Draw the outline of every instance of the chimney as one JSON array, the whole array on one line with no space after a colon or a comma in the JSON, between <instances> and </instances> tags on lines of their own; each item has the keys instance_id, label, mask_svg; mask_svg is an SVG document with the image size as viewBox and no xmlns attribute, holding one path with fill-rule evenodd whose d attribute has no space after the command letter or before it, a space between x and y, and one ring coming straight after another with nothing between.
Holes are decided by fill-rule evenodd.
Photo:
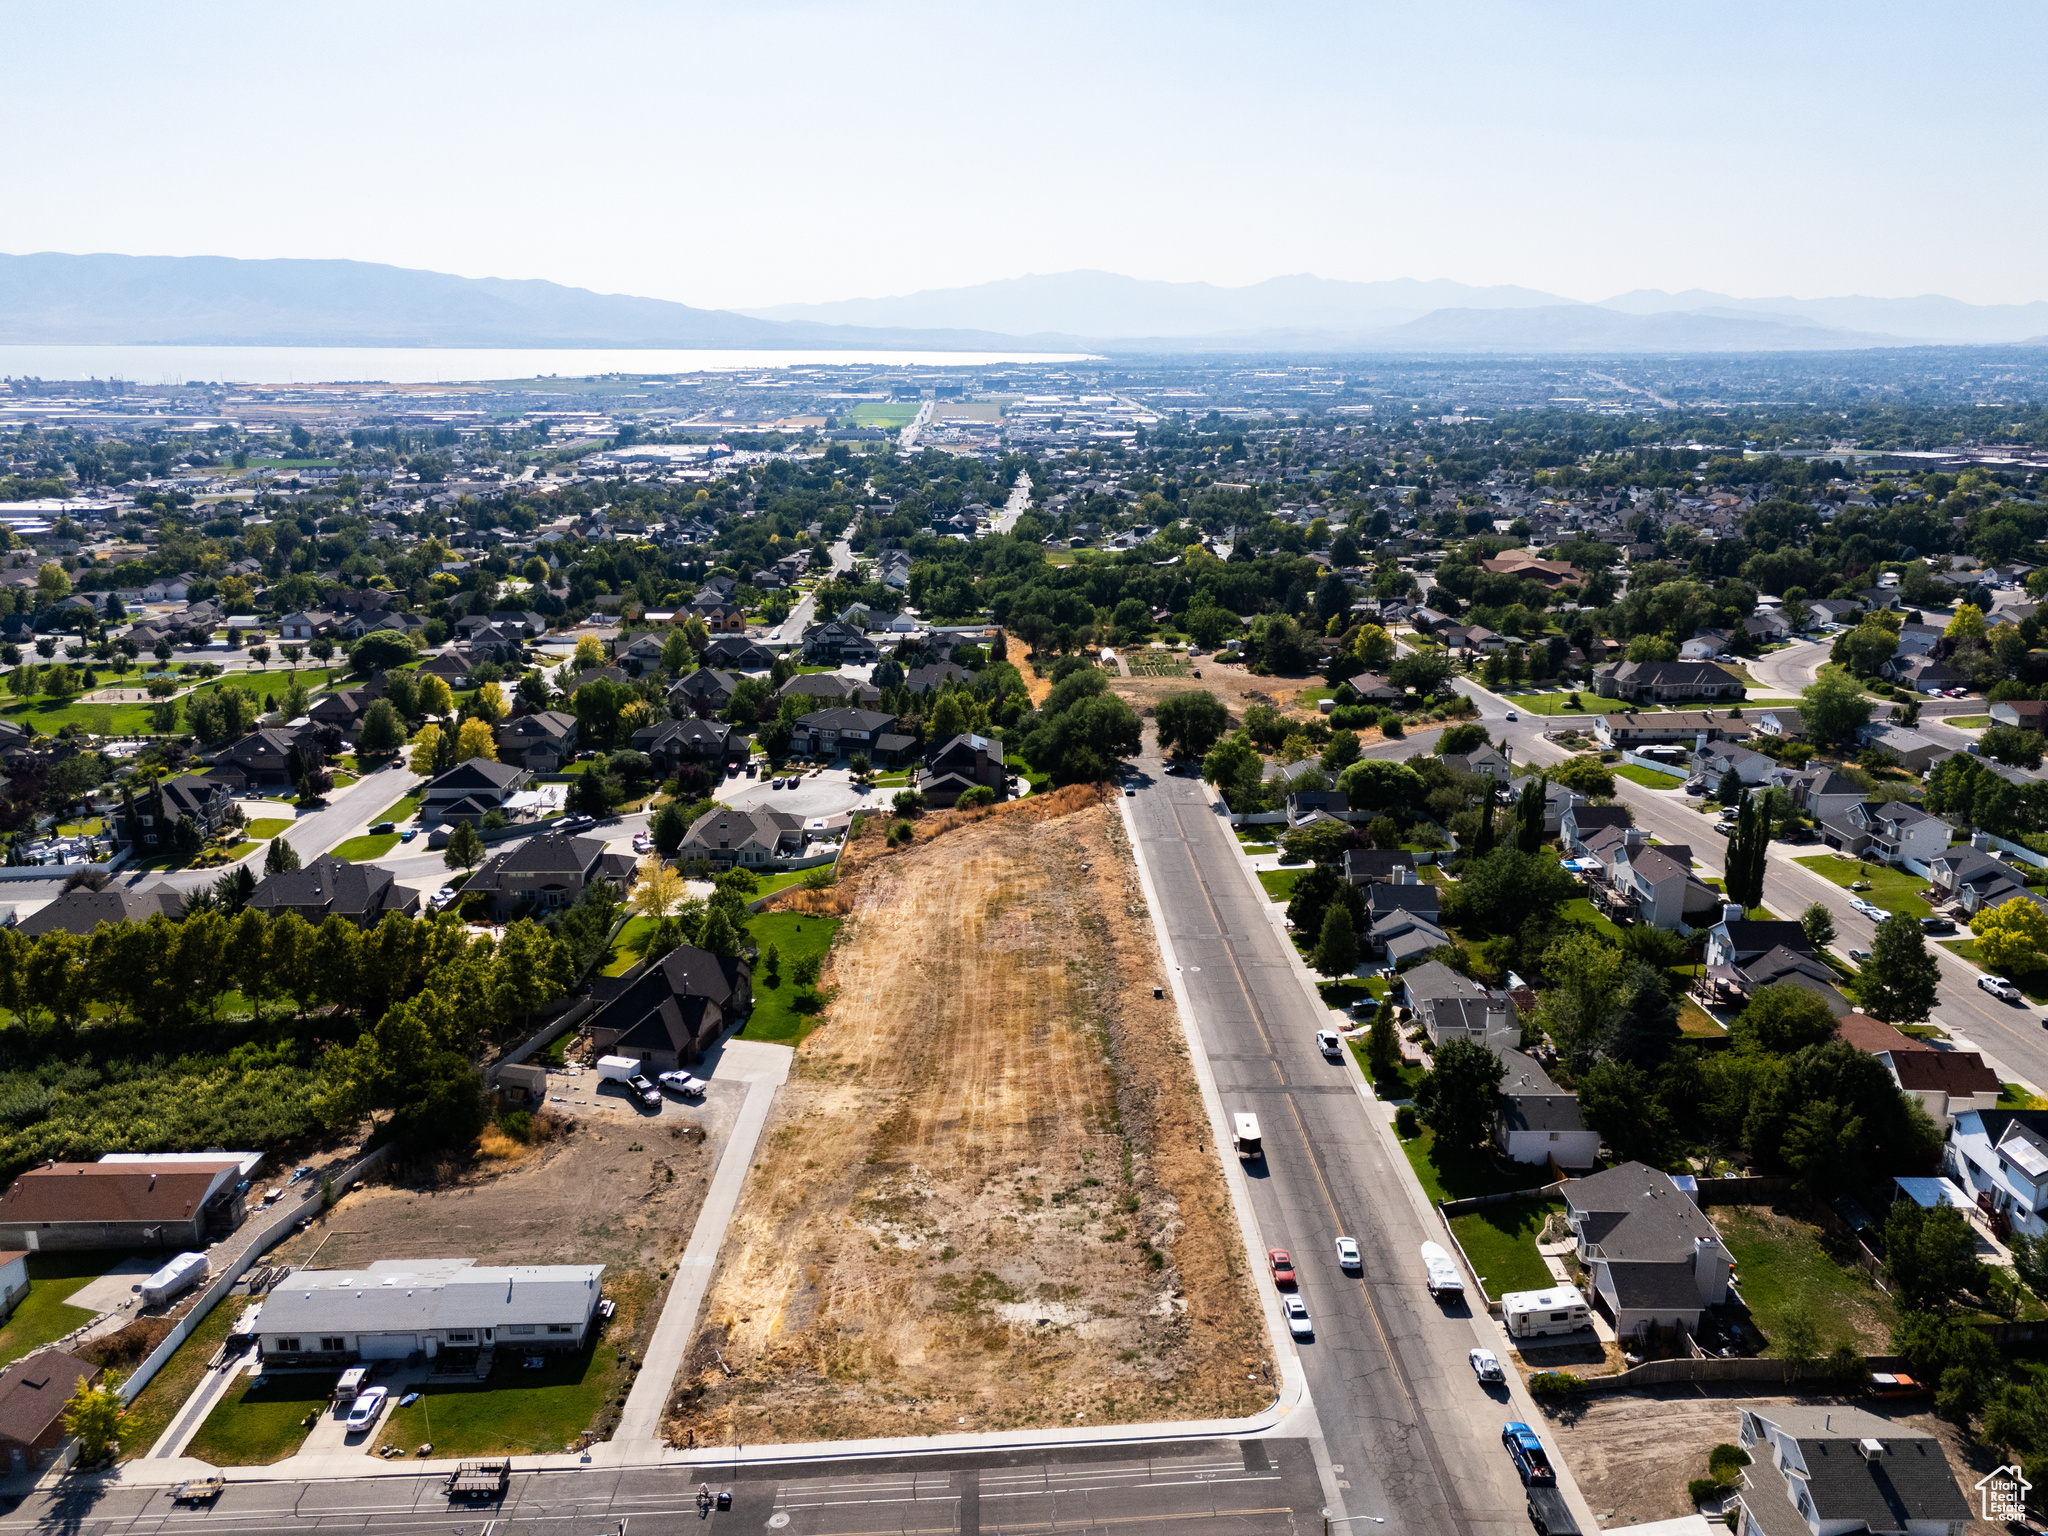
<instances>
[{"instance_id":1,"label":"chimney","mask_svg":"<svg viewBox=\"0 0 2048 1536\"><path fill-rule=\"evenodd\" d=\"M1970 846L1981 851L1990 851L1990 834L1980 830L1972 833L1970 840Z\"/></svg>"},{"instance_id":2,"label":"chimney","mask_svg":"<svg viewBox=\"0 0 2048 1536\"><path fill-rule=\"evenodd\" d=\"M1727 923L1734 923L1742 920L1744 915L1744 908L1738 903L1724 903L1722 907L1722 922Z\"/></svg>"},{"instance_id":3,"label":"chimney","mask_svg":"<svg viewBox=\"0 0 2048 1536\"><path fill-rule=\"evenodd\" d=\"M1396 871L1398 884L1405 885L1415 885L1419 883L1418 872L1412 868L1401 868Z\"/></svg>"},{"instance_id":4,"label":"chimney","mask_svg":"<svg viewBox=\"0 0 2048 1536\"><path fill-rule=\"evenodd\" d=\"M1643 831L1635 827L1624 828L1624 847L1630 854L1646 846L1647 838Z\"/></svg>"},{"instance_id":5,"label":"chimney","mask_svg":"<svg viewBox=\"0 0 2048 1536\"><path fill-rule=\"evenodd\" d=\"M1873 1437L1866 1437L1859 1440L1858 1449L1866 1461L1875 1462L1882 1459L1885 1449L1883 1441Z\"/></svg>"}]
</instances>

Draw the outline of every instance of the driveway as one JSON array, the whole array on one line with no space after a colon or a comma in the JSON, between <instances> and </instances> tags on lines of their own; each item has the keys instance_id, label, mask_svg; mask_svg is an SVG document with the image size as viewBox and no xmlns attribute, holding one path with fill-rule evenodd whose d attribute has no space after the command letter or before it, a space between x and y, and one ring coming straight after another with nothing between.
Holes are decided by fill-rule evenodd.
<instances>
[{"instance_id":1,"label":"driveway","mask_svg":"<svg viewBox=\"0 0 2048 1536\"><path fill-rule=\"evenodd\" d=\"M775 809L807 820L861 808L886 808L895 789L857 791L847 769L837 766L801 778L794 789L775 790L770 779L727 778L714 791L714 799L742 810Z\"/></svg>"}]
</instances>

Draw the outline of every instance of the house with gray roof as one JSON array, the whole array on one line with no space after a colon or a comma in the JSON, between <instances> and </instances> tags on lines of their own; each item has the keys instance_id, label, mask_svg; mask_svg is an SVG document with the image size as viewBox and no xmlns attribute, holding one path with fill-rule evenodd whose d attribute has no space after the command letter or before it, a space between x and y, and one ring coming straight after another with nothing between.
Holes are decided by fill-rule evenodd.
<instances>
[{"instance_id":1,"label":"house with gray roof","mask_svg":"<svg viewBox=\"0 0 2048 1536\"><path fill-rule=\"evenodd\" d=\"M601 838L549 834L533 837L485 862L464 886L464 895L488 894L496 921L509 921L517 910L540 913L574 907L588 885L598 880L610 881L622 894L636 878L637 862L630 853L609 853Z\"/></svg>"},{"instance_id":2,"label":"house with gray roof","mask_svg":"<svg viewBox=\"0 0 2048 1536\"><path fill-rule=\"evenodd\" d=\"M1482 775L1490 778L1498 785L1508 785L1512 774L1511 762L1496 748L1488 743L1468 753L1443 755L1440 761L1453 772Z\"/></svg>"},{"instance_id":3,"label":"house with gray roof","mask_svg":"<svg viewBox=\"0 0 2048 1536\"><path fill-rule=\"evenodd\" d=\"M340 916L364 928L372 928L387 915L417 917L421 905L418 892L396 883L392 872L375 864L358 864L329 855L311 860L300 868L266 875L256 886L246 905L274 919L290 911L316 927L329 916Z\"/></svg>"},{"instance_id":4,"label":"house with gray roof","mask_svg":"<svg viewBox=\"0 0 2048 1536\"><path fill-rule=\"evenodd\" d=\"M1534 1058L1510 1046L1489 1042L1504 1064L1494 1136L1501 1151L1512 1160L1538 1166L1554 1160L1560 1168L1587 1168L1595 1164L1601 1136L1584 1125L1577 1095L1558 1086Z\"/></svg>"},{"instance_id":5,"label":"house with gray roof","mask_svg":"<svg viewBox=\"0 0 2048 1536\"><path fill-rule=\"evenodd\" d=\"M1521 1029L1519 1013L1514 1001L1506 992L1489 989L1437 961L1425 961L1399 975L1406 1003L1436 1047L1451 1039L1467 1039L1484 1044L1497 1039L1519 1047Z\"/></svg>"},{"instance_id":6,"label":"house with gray roof","mask_svg":"<svg viewBox=\"0 0 2048 1536\"><path fill-rule=\"evenodd\" d=\"M1653 846L1636 829L1627 829L1606 864L1610 911L1652 927L1683 934L1716 921L1720 915L1724 898L1691 873L1689 849Z\"/></svg>"},{"instance_id":7,"label":"house with gray roof","mask_svg":"<svg viewBox=\"0 0 2048 1536\"><path fill-rule=\"evenodd\" d=\"M530 769L481 757L464 760L429 782L420 793L420 818L423 823L465 821L477 825L493 810L500 810L513 795L526 788L534 777Z\"/></svg>"},{"instance_id":8,"label":"house with gray roof","mask_svg":"<svg viewBox=\"0 0 2048 1536\"><path fill-rule=\"evenodd\" d=\"M165 884L139 889L114 885L100 892L84 887L65 892L17 924L17 931L25 938L34 939L51 932L60 931L88 937L100 923L142 922L159 915L176 920L182 914L184 893Z\"/></svg>"},{"instance_id":9,"label":"house with gray roof","mask_svg":"<svg viewBox=\"0 0 2048 1536\"><path fill-rule=\"evenodd\" d=\"M1625 661L1596 669L1594 676L1595 690L1604 697L1620 698L1634 702L1663 702L1669 700L1741 700L1747 691L1740 677L1706 660L1661 662Z\"/></svg>"},{"instance_id":10,"label":"house with gray roof","mask_svg":"<svg viewBox=\"0 0 2048 1536\"><path fill-rule=\"evenodd\" d=\"M579 722L575 715L559 710L546 710L512 717L496 728L495 736L499 761L540 773L555 773L576 756Z\"/></svg>"},{"instance_id":11,"label":"house with gray roof","mask_svg":"<svg viewBox=\"0 0 2048 1536\"><path fill-rule=\"evenodd\" d=\"M603 1265L479 1266L465 1258L379 1260L362 1269L342 1271L297 1270L264 1297L258 1338L266 1368L343 1367L364 1360L405 1360L418 1351L430 1360L444 1350L575 1351L585 1344L600 1301Z\"/></svg>"},{"instance_id":12,"label":"house with gray roof","mask_svg":"<svg viewBox=\"0 0 2048 1536\"><path fill-rule=\"evenodd\" d=\"M1859 802L1840 815L1820 822L1821 841L1850 857L1903 866L1910 863L1924 867L1949 848L1951 829L1945 821L1905 801Z\"/></svg>"},{"instance_id":13,"label":"house with gray roof","mask_svg":"<svg viewBox=\"0 0 2048 1536\"><path fill-rule=\"evenodd\" d=\"M801 821L797 817L769 808L746 810L721 805L695 820L686 833L677 858L683 861L700 860L722 869L736 866L758 871L784 868L785 861L800 854L804 845Z\"/></svg>"},{"instance_id":14,"label":"house with gray roof","mask_svg":"<svg viewBox=\"0 0 2048 1536\"><path fill-rule=\"evenodd\" d=\"M1595 1303L1607 1311L1618 1336L1634 1336L1653 1325L1696 1331L1702 1312L1726 1300L1733 1261L1709 1218L1665 1173L1637 1161L1566 1183L1561 1190L1580 1261L1588 1270Z\"/></svg>"},{"instance_id":15,"label":"house with gray roof","mask_svg":"<svg viewBox=\"0 0 2048 1536\"><path fill-rule=\"evenodd\" d=\"M1881 747L1895 755L1901 766L1916 774L1923 774L1942 759L1954 754L1955 749L1942 745L1919 733L1902 726L1874 721L1858 729L1858 742L1865 747Z\"/></svg>"},{"instance_id":16,"label":"house with gray roof","mask_svg":"<svg viewBox=\"0 0 2048 1536\"><path fill-rule=\"evenodd\" d=\"M1735 1497L1741 1536L1856 1536L1861 1533L1908 1536L1961 1536L1976 1513L1936 1437L1854 1407L1786 1404L1743 1408L1736 1442L1750 1457Z\"/></svg>"}]
</instances>

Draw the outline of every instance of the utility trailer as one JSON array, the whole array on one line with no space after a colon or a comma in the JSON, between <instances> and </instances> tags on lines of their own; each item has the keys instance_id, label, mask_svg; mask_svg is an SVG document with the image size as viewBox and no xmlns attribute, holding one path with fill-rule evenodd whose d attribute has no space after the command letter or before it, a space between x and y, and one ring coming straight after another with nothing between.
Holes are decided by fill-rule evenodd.
<instances>
[{"instance_id":1,"label":"utility trailer","mask_svg":"<svg viewBox=\"0 0 2048 1536\"><path fill-rule=\"evenodd\" d=\"M448 1479L447 1494L450 1498L481 1500L501 1498L509 1486L510 1458L463 1461Z\"/></svg>"},{"instance_id":2,"label":"utility trailer","mask_svg":"<svg viewBox=\"0 0 2048 1536\"><path fill-rule=\"evenodd\" d=\"M1582 1536L1582 1532L1561 1492L1553 1486L1530 1486L1525 1489L1527 1513L1537 1536Z\"/></svg>"},{"instance_id":3,"label":"utility trailer","mask_svg":"<svg viewBox=\"0 0 2048 1536\"><path fill-rule=\"evenodd\" d=\"M170 1492L175 1504L209 1504L218 1498L225 1488L226 1482L224 1477L216 1475L188 1480L174 1486Z\"/></svg>"},{"instance_id":4,"label":"utility trailer","mask_svg":"<svg viewBox=\"0 0 2048 1536\"><path fill-rule=\"evenodd\" d=\"M1425 1242L1420 1247L1420 1253L1425 1266L1426 1285L1432 1297L1439 1299L1462 1299L1464 1292L1462 1275L1446 1249L1433 1242Z\"/></svg>"}]
</instances>

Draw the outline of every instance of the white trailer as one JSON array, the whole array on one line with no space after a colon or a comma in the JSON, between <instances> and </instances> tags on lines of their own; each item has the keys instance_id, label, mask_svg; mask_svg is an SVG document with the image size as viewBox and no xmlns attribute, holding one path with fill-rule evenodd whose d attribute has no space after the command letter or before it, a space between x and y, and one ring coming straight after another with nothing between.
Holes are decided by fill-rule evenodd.
<instances>
[{"instance_id":1,"label":"white trailer","mask_svg":"<svg viewBox=\"0 0 2048 1536\"><path fill-rule=\"evenodd\" d=\"M1262 1154L1262 1143L1260 1126L1255 1115L1248 1113L1233 1114L1233 1147L1241 1159L1248 1161L1260 1158Z\"/></svg>"},{"instance_id":2,"label":"white trailer","mask_svg":"<svg viewBox=\"0 0 2048 1536\"><path fill-rule=\"evenodd\" d=\"M168 1264L146 1278L138 1288L144 1305L155 1306L176 1296L207 1275L209 1267L205 1254L197 1252L186 1252L176 1257Z\"/></svg>"},{"instance_id":3,"label":"white trailer","mask_svg":"<svg viewBox=\"0 0 2048 1536\"><path fill-rule=\"evenodd\" d=\"M595 1062L595 1070L599 1080L626 1083L641 1072L641 1064L638 1058L618 1056L602 1056Z\"/></svg>"},{"instance_id":4,"label":"white trailer","mask_svg":"<svg viewBox=\"0 0 2048 1536\"><path fill-rule=\"evenodd\" d=\"M1575 1286L1563 1285L1544 1290L1506 1293L1501 1298L1503 1322L1510 1337L1529 1338L1572 1333L1591 1326L1590 1308L1583 1294Z\"/></svg>"},{"instance_id":5,"label":"white trailer","mask_svg":"<svg viewBox=\"0 0 2048 1536\"><path fill-rule=\"evenodd\" d=\"M1464 1293L1463 1280L1455 1262L1443 1247L1433 1242L1425 1242L1420 1249L1425 1268L1427 1288L1433 1297L1462 1297Z\"/></svg>"}]
</instances>

